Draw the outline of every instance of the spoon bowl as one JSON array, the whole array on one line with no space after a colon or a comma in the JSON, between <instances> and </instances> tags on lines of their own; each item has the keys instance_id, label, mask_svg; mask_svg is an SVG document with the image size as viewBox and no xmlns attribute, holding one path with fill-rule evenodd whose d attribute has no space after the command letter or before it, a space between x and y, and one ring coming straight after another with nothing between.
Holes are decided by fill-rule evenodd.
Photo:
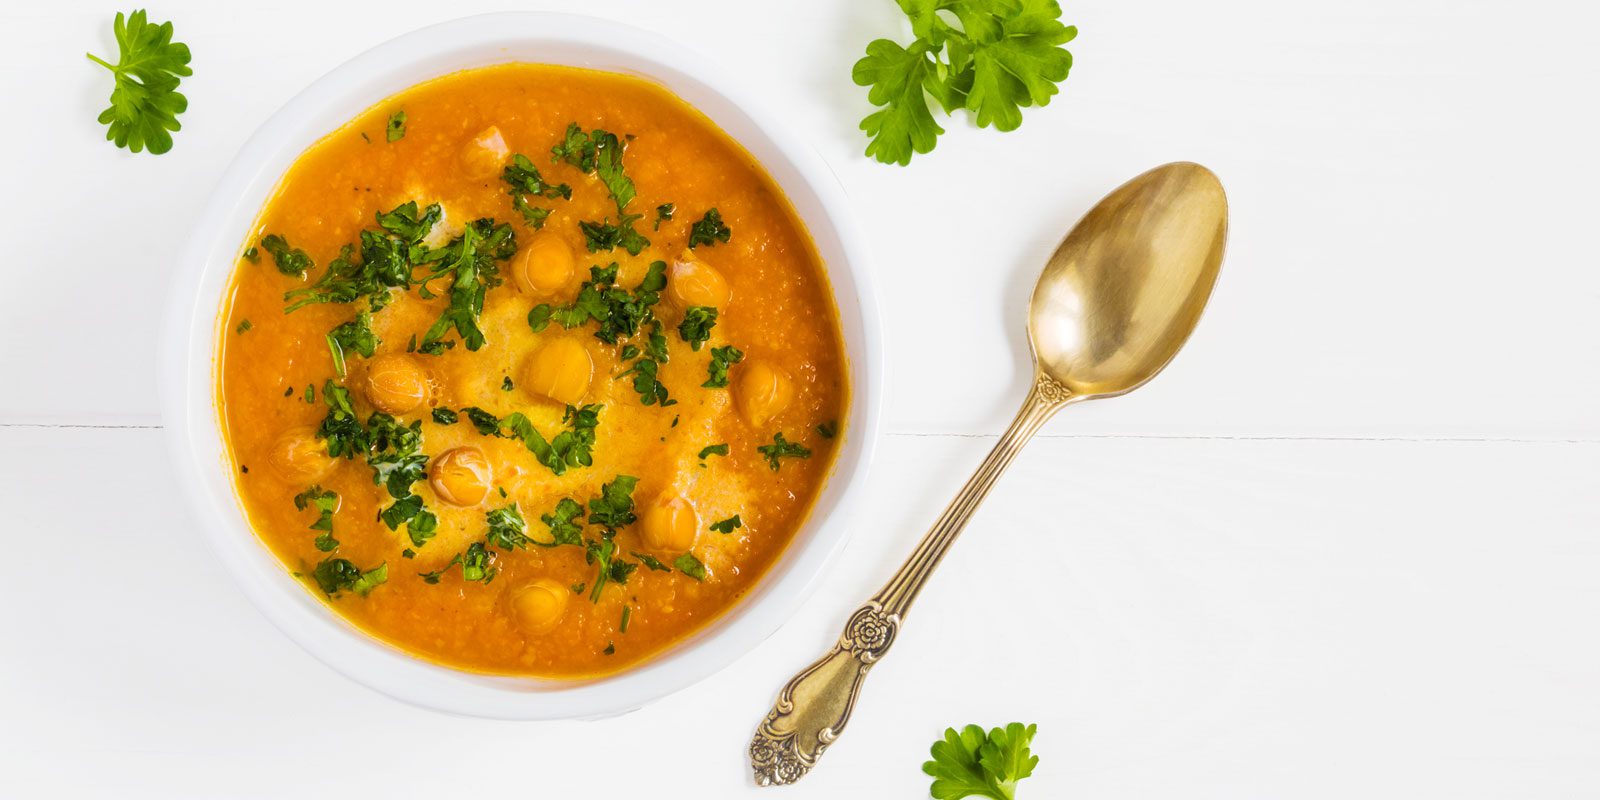
<instances>
[{"instance_id":1,"label":"spoon bowl","mask_svg":"<svg viewBox=\"0 0 1600 800\"><path fill-rule=\"evenodd\" d=\"M1029 308L1029 340L1040 370L1080 399L1121 395L1140 386L1162 370L1187 340L1209 298L1221 266L1228 219L1226 199L1220 182L1211 171L1195 163L1179 162L1159 166L1136 177L1110 193L1074 227L1048 261L1035 288Z\"/></svg>"}]
</instances>

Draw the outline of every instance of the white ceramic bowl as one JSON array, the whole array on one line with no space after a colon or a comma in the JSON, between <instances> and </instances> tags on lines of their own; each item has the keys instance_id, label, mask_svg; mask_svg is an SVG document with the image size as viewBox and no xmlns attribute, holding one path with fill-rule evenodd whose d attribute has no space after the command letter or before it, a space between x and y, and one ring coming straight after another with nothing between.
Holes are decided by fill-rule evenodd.
<instances>
[{"instance_id":1,"label":"white ceramic bowl","mask_svg":"<svg viewBox=\"0 0 1600 800\"><path fill-rule=\"evenodd\" d=\"M201 533L248 596L275 625L317 658L360 683L419 706L474 716L514 719L595 718L629 711L714 674L773 633L797 609L847 538L849 502L869 463L878 426L882 360L866 252L839 185L820 158L787 127L765 112L734 70L714 65L673 41L614 22L566 15L503 13L454 20L405 35L363 53L315 82L266 121L223 174L182 256L167 320L163 377L165 426L180 484L193 502ZM475 675L427 663L362 634L309 594L253 535L235 494L213 399L215 352L223 296L238 247L281 176L306 148L375 103L414 84L458 70L514 61L571 65L636 75L661 83L703 112L759 159L798 210L827 267L845 336L852 388L849 424L835 469L809 519L785 554L748 597L713 624L665 654L624 674L583 682L557 682Z\"/></svg>"}]
</instances>

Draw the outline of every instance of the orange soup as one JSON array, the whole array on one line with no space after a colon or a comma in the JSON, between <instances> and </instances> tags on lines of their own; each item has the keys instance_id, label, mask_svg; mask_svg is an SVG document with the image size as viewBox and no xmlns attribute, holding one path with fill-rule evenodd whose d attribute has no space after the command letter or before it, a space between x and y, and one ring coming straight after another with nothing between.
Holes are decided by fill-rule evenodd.
<instances>
[{"instance_id":1,"label":"orange soup","mask_svg":"<svg viewBox=\"0 0 1600 800\"><path fill-rule=\"evenodd\" d=\"M579 678L617 671L660 653L736 604L784 552L827 478L843 427L848 393L841 332L822 265L799 219L763 168L705 117L659 86L635 78L569 68L516 64L463 72L419 85L372 108L304 153L282 179L236 265L219 340L218 401L241 502L258 536L313 593L358 628L410 653L448 666L486 673Z\"/></svg>"}]
</instances>

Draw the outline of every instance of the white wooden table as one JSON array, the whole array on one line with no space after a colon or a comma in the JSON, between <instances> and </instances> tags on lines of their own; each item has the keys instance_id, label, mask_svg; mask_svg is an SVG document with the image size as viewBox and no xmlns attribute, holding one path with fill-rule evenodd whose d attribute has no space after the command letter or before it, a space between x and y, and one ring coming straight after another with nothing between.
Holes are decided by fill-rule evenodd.
<instances>
[{"instance_id":1,"label":"white wooden table","mask_svg":"<svg viewBox=\"0 0 1600 800\"><path fill-rule=\"evenodd\" d=\"M1062 231L1106 189L1163 160L1198 159L1222 175L1233 204L1232 242L1213 306L1185 354L1153 385L1122 401L1077 407L1048 426L989 499L871 682L850 731L791 797L924 797L926 748L948 724L1036 721L1041 765L1022 798L1591 798L1600 793L1600 266L1592 240L1600 214L1592 4L1411 0L1071 3L1065 16L1082 28L1065 94L1006 136L955 123L934 153L901 170L866 161L855 125L868 105L847 74L869 39L906 33L892 2L343 2L166 0L152 7L196 52L183 129L168 156L129 155L108 145L95 121L110 83L81 53L112 51L107 2L0 4L0 94L9 113L0 130L0 365L0 513L0 797L722 797L752 793L741 750L779 683L831 641L847 609L877 586L987 449L1024 391L1022 309L1035 272ZM447 717L401 705L336 676L271 628L218 571L167 472L156 399L158 330L172 262L216 176L256 125L306 83L364 48L426 23L482 10L557 7L627 20L688 42L770 88L842 179L872 237L890 367L886 433L854 540L815 598L777 635L714 679L633 714L597 723L513 724Z\"/></svg>"}]
</instances>

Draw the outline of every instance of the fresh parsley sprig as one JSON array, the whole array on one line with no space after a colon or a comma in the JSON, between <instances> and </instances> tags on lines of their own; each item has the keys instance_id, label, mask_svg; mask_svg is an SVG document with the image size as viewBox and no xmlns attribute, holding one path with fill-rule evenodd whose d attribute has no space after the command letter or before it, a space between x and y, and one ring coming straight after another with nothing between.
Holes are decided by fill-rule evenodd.
<instances>
[{"instance_id":1,"label":"fresh parsley sprig","mask_svg":"<svg viewBox=\"0 0 1600 800\"><path fill-rule=\"evenodd\" d=\"M176 117L187 109L187 99L177 91L181 78L192 75L188 45L173 41L173 26L170 21L159 24L149 23L146 11L141 9L126 16L120 12L115 17L113 31L119 50L118 63L112 64L88 52L86 57L113 72L115 83L109 106L98 117L99 122L108 126L106 139L135 153L147 150L154 156L168 152L173 144L171 133L182 129Z\"/></svg>"},{"instance_id":2,"label":"fresh parsley sprig","mask_svg":"<svg viewBox=\"0 0 1600 800\"><path fill-rule=\"evenodd\" d=\"M1046 105L1070 72L1073 57L1063 46L1076 36L1077 28L1060 23L1061 9L1056 0L899 0L911 21L916 38L908 47L887 39L873 40L851 72L854 82L869 89L868 100L879 108L863 120L860 127L871 139L865 153L883 163L909 164L913 154L928 154L944 131L935 120L927 98L932 97L947 115L966 108L978 126L1012 131L1022 124L1022 108Z\"/></svg>"},{"instance_id":3,"label":"fresh parsley sprig","mask_svg":"<svg viewBox=\"0 0 1600 800\"><path fill-rule=\"evenodd\" d=\"M1016 783L1031 775L1039 759L1031 754L1030 747L1037 726L1012 723L1003 728L994 728L986 732L978 725L969 725L959 731L954 728L947 729L943 738L929 748L932 759L923 765L923 771L934 779L930 789L931 796L937 800L957 800L968 797L984 797L996 800L1014 800Z\"/></svg>"}]
</instances>

